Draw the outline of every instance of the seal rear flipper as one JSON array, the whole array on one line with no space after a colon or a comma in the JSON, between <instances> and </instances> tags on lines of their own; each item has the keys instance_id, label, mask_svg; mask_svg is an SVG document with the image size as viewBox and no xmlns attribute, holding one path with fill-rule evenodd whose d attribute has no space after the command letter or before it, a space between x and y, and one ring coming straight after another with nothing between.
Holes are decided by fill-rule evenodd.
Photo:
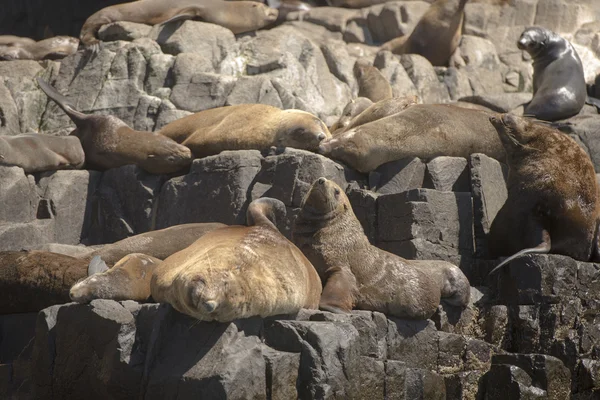
<instances>
[{"instance_id":1,"label":"seal rear flipper","mask_svg":"<svg viewBox=\"0 0 600 400\"><path fill-rule=\"evenodd\" d=\"M177 14L170 18L156 25L162 26L166 25L172 22L194 19L201 19L200 7L196 6L194 7L190 7L184 8L177 13Z\"/></svg>"},{"instance_id":2,"label":"seal rear flipper","mask_svg":"<svg viewBox=\"0 0 600 400\"><path fill-rule=\"evenodd\" d=\"M548 235L548 240L543 242L536 247L524 249L505 259L488 274L488 276L491 275L507 264L520 257L529 254L547 254L550 252L551 246L550 240Z\"/></svg>"},{"instance_id":3,"label":"seal rear flipper","mask_svg":"<svg viewBox=\"0 0 600 400\"><path fill-rule=\"evenodd\" d=\"M324 287L319 304L319 309L337 313L350 313L354 304L353 294L356 289L355 277L350 273L338 268L337 271L330 275Z\"/></svg>"},{"instance_id":4,"label":"seal rear flipper","mask_svg":"<svg viewBox=\"0 0 600 400\"><path fill-rule=\"evenodd\" d=\"M106 271L109 269L105 262L103 261L101 257L97 255L97 256L93 257L89 264L88 269L88 277L97 273L101 273Z\"/></svg>"},{"instance_id":5,"label":"seal rear flipper","mask_svg":"<svg viewBox=\"0 0 600 400\"><path fill-rule=\"evenodd\" d=\"M39 86L45 94L57 104L58 104L74 123L78 126L87 119L88 116L76 110L66 97L61 94L53 87L42 79L38 77L37 80Z\"/></svg>"}]
</instances>

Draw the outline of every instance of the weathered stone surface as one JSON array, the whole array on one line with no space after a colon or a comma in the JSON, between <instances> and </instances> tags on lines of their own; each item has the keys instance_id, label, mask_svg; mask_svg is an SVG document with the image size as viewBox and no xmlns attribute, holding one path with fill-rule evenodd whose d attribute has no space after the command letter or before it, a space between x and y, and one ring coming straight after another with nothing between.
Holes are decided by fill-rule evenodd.
<instances>
[{"instance_id":1,"label":"weathered stone surface","mask_svg":"<svg viewBox=\"0 0 600 400\"><path fill-rule=\"evenodd\" d=\"M0 251L15 250L15 251L26 250L44 243L52 242L54 238L54 227L51 220L37 220L27 223L16 223L0 224Z\"/></svg>"},{"instance_id":2,"label":"weathered stone surface","mask_svg":"<svg viewBox=\"0 0 600 400\"><path fill-rule=\"evenodd\" d=\"M442 103L450 101L448 90L446 86L438 80L437 74L430 62L422 56L415 54L406 54L399 57L400 61L419 93L424 103Z\"/></svg>"},{"instance_id":3,"label":"weathered stone surface","mask_svg":"<svg viewBox=\"0 0 600 400\"><path fill-rule=\"evenodd\" d=\"M459 98L463 101L481 105L489 108L494 111L505 113L509 112L531 101L532 95L531 93L506 93L502 94L478 95Z\"/></svg>"},{"instance_id":4,"label":"weathered stone surface","mask_svg":"<svg viewBox=\"0 0 600 400\"><path fill-rule=\"evenodd\" d=\"M353 211L358 219L360 221L366 236L368 237L371 244L375 244L377 239L377 207L376 203L378 194L368 190L361 189L357 187L349 187L346 193L352 207Z\"/></svg>"},{"instance_id":5,"label":"weathered stone surface","mask_svg":"<svg viewBox=\"0 0 600 400\"><path fill-rule=\"evenodd\" d=\"M14 135L20 133L21 129L19 123L19 112L16 104L10 92L3 82L0 82L0 134L7 135Z\"/></svg>"},{"instance_id":6,"label":"weathered stone surface","mask_svg":"<svg viewBox=\"0 0 600 400\"><path fill-rule=\"evenodd\" d=\"M24 223L32 221L36 216L38 201L35 186L35 178L31 175L26 175L23 169L16 167L8 167L0 166L0 186L2 189L0 192L0 203L3 207L0 207L0 225L13 222Z\"/></svg>"},{"instance_id":7,"label":"weathered stone surface","mask_svg":"<svg viewBox=\"0 0 600 400\"><path fill-rule=\"evenodd\" d=\"M411 158L385 163L369 174L369 185L372 190L380 194L389 194L400 193L423 187L426 165L418 158Z\"/></svg>"},{"instance_id":8,"label":"weathered stone surface","mask_svg":"<svg viewBox=\"0 0 600 400\"><path fill-rule=\"evenodd\" d=\"M600 120L597 116L585 115L579 115L569 119L568 123L554 123L555 127L564 132L570 134L575 133L589 150L590 157L594 165L596 172L600 171Z\"/></svg>"},{"instance_id":9,"label":"weathered stone surface","mask_svg":"<svg viewBox=\"0 0 600 400\"><path fill-rule=\"evenodd\" d=\"M467 167L467 160L460 157L448 157L443 156L432 159L427 165L427 172L423 187L435 189L440 191L471 192L469 176L469 170Z\"/></svg>"},{"instance_id":10,"label":"weathered stone surface","mask_svg":"<svg viewBox=\"0 0 600 400\"><path fill-rule=\"evenodd\" d=\"M377 67L390 84L392 88L393 96L396 97L400 97L412 95L417 95L420 93L397 56L388 51L380 51L374 59L374 66Z\"/></svg>"}]
</instances>

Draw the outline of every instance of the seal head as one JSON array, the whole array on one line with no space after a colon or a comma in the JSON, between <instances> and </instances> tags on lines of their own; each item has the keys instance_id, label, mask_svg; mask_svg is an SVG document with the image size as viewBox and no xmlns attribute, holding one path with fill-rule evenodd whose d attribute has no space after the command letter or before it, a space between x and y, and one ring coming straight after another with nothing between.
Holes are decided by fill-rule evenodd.
<instances>
[{"instance_id":1,"label":"seal head","mask_svg":"<svg viewBox=\"0 0 600 400\"><path fill-rule=\"evenodd\" d=\"M317 151L321 142L327 138L331 137L329 130L321 120L309 113L299 110L289 109L291 110L282 110L276 137L276 146L283 147L290 147L312 151Z\"/></svg>"}]
</instances>

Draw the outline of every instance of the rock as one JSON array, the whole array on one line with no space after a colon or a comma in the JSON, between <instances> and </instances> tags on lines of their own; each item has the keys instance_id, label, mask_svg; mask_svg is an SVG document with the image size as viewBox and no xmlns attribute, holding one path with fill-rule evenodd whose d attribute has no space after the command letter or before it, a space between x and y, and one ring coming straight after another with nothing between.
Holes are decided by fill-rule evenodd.
<instances>
[{"instance_id":1,"label":"rock","mask_svg":"<svg viewBox=\"0 0 600 400\"><path fill-rule=\"evenodd\" d=\"M54 238L54 227L51 220L37 220L27 223L12 223L0 224L0 251L13 251L26 250L40 245L44 243L52 242Z\"/></svg>"},{"instance_id":2,"label":"rock","mask_svg":"<svg viewBox=\"0 0 600 400\"><path fill-rule=\"evenodd\" d=\"M414 27L429 7L428 3L424 1L411 1L409 2L388 2L381 5L375 5L365 9L364 12L366 15L368 26L375 42L382 43L386 42L397 37L410 34Z\"/></svg>"},{"instance_id":3,"label":"rock","mask_svg":"<svg viewBox=\"0 0 600 400\"><path fill-rule=\"evenodd\" d=\"M228 97L235 85L236 78L212 73L197 73L185 80L185 75L179 75L175 72L175 81L170 98L172 102L177 108L192 112L197 112L213 108L225 106ZM177 60L173 69L177 72Z\"/></svg>"},{"instance_id":4,"label":"rock","mask_svg":"<svg viewBox=\"0 0 600 400\"><path fill-rule=\"evenodd\" d=\"M589 22L588 18L590 12L588 8L579 4L574 4L564 3L559 0L542 0L537 3L534 25L543 26L556 32L567 33L571 33L581 26L583 22Z\"/></svg>"},{"instance_id":5,"label":"rock","mask_svg":"<svg viewBox=\"0 0 600 400\"><path fill-rule=\"evenodd\" d=\"M568 134L575 133L589 150L590 157L594 165L595 171L600 171L600 119L598 116L586 115L578 115L568 120L568 123L555 123L554 127Z\"/></svg>"},{"instance_id":6,"label":"rock","mask_svg":"<svg viewBox=\"0 0 600 400\"><path fill-rule=\"evenodd\" d=\"M433 67L426 58L416 54L406 54L400 56L400 61L419 93L424 103L444 103L450 101L448 90L445 85L438 80L437 75Z\"/></svg>"},{"instance_id":7,"label":"rock","mask_svg":"<svg viewBox=\"0 0 600 400\"><path fill-rule=\"evenodd\" d=\"M378 68L391 85L394 98L395 97L400 97L419 94L419 92L401 63L397 56L388 51L381 51L376 55L374 62L374 66Z\"/></svg>"},{"instance_id":8,"label":"rock","mask_svg":"<svg viewBox=\"0 0 600 400\"><path fill-rule=\"evenodd\" d=\"M296 382L298 375L298 371L300 363L300 353L295 353L281 352L269 350L263 352L265 358L266 364L267 398L275 400L284 400L298 397L296 386Z\"/></svg>"},{"instance_id":9,"label":"rock","mask_svg":"<svg viewBox=\"0 0 600 400\"><path fill-rule=\"evenodd\" d=\"M469 174L469 170L467 167L467 160L460 157L448 157L443 156L432 159L427 165L427 172L423 187L442 191L471 192Z\"/></svg>"},{"instance_id":10,"label":"rock","mask_svg":"<svg viewBox=\"0 0 600 400\"><path fill-rule=\"evenodd\" d=\"M353 211L358 219L361 223L363 229L371 244L375 244L377 236L377 206L376 202L378 195L370 191L361 189L354 187L349 187L346 193L352 207Z\"/></svg>"},{"instance_id":11,"label":"rock","mask_svg":"<svg viewBox=\"0 0 600 400\"><path fill-rule=\"evenodd\" d=\"M490 70L496 70L500 68L500 62L493 42L489 40L480 37L469 35L462 35L459 47L459 53L463 60L465 65L473 67L481 67Z\"/></svg>"},{"instance_id":12,"label":"rock","mask_svg":"<svg viewBox=\"0 0 600 400\"><path fill-rule=\"evenodd\" d=\"M18 167L10 167L0 166L0 185L2 189L0 192L0 204L3 204L0 208L0 226L4 224L13 222L22 223L33 221L36 217L38 205L38 198L35 187L36 183L33 175L26 175L23 169Z\"/></svg>"},{"instance_id":13,"label":"rock","mask_svg":"<svg viewBox=\"0 0 600 400\"><path fill-rule=\"evenodd\" d=\"M345 8L331 7L316 7L306 12L302 17L303 20L326 28L331 31L344 32L348 21L358 18L360 15L360 11Z\"/></svg>"},{"instance_id":14,"label":"rock","mask_svg":"<svg viewBox=\"0 0 600 400\"><path fill-rule=\"evenodd\" d=\"M402 361L412 367L435 370L438 364L438 333L432 321L418 321L404 320L391 317L388 317L388 334L387 338L388 348L388 359Z\"/></svg>"},{"instance_id":15,"label":"rock","mask_svg":"<svg viewBox=\"0 0 600 400\"><path fill-rule=\"evenodd\" d=\"M0 364L8 364L13 362L34 337L37 318L38 313L25 313L23 314L10 314L0 316Z\"/></svg>"},{"instance_id":16,"label":"rock","mask_svg":"<svg viewBox=\"0 0 600 400\"><path fill-rule=\"evenodd\" d=\"M260 75L258 76L244 76L239 78L235 83L235 85L228 96L226 101L226 105L250 104L256 103L270 105L275 107L282 108L283 104L276 89L269 78Z\"/></svg>"},{"instance_id":17,"label":"rock","mask_svg":"<svg viewBox=\"0 0 600 400\"><path fill-rule=\"evenodd\" d=\"M425 178L425 164L418 158L406 159L385 163L369 174L369 185L372 190L380 194L389 194L400 193L423 187L423 183Z\"/></svg>"},{"instance_id":18,"label":"rock","mask_svg":"<svg viewBox=\"0 0 600 400\"><path fill-rule=\"evenodd\" d=\"M0 82L0 112L2 116L0 119L0 134L5 135L14 135L21 132L19 121L19 111L10 91L8 89L3 82Z\"/></svg>"},{"instance_id":19,"label":"rock","mask_svg":"<svg viewBox=\"0 0 600 400\"><path fill-rule=\"evenodd\" d=\"M97 35L100 40L105 42L121 40L128 41L132 41L136 39L148 36L153 27L143 24L125 21L119 21L105 25L100 28Z\"/></svg>"},{"instance_id":20,"label":"rock","mask_svg":"<svg viewBox=\"0 0 600 400\"><path fill-rule=\"evenodd\" d=\"M478 104L489 108L494 111L503 113L507 113L526 103L530 102L532 98L532 93L506 93L502 94L494 94L478 95L463 97L458 100L468 102L475 104Z\"/></svg>"},{"instance_id":21,"label":"rock","mask_svg":"<svg viewBox=\"0 0 600 400\"><path fill-rule=\"evenodd\" d=\"M473 91L469 79L468 74L463 70L452 67L447 68L439 67L435 67L439 77L442 79L448 90L450 99L457 100L463 97L472 95Z\"/></svg>"},{"instance_id":22,"label":"rock","mask_svg":"<svg viewBox=\"0 0 600 400\"><path fill-rule=\"evenodd\" d=\"M339 80L347 84L354 94L357 92L358 88L353 68L356 58L351 56L350 55L346 46L342 41L330 40L325 43L320 45L321 50L331 73Z\"/></svg>"}]
</instances>

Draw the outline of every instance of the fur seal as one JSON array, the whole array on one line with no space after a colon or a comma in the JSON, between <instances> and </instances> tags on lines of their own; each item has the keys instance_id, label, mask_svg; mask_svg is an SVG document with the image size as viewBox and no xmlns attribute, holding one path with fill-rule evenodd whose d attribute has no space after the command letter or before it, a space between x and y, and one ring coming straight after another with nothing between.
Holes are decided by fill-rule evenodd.
<instances>
[{"instance_id":1,"label":"fur seal","mask_svg":"<svg viewBox=\"0 0 600 400\"><path fill-rule=\"evenodd\" d=\"M150 284L153 272L162 261L154 257L138 253L134 253L126 256L117 262L110 270L98 255L91 260L88 269L88 277L76 283L70 290L69 295L71 300L80 303L86 303L96 299L111 299L116 301L131 300L142 302L148 301L150 297Z\"/></svg>"},{"instance_id":2,"label":"fur seal","mask_svg":"<svg viewBox=\"0 0 600 400\"><path fill-rule=\"evenodd\" d=\"M230 226L209 232L186 249L172 255L156 268L151 283L151 293L155 301L170 303L174 308L199 320L226 322L241 318L295 313L302 308L317 308L322 288L320 279L313 266L299 250L278 231L273 221L285 212L285 206L278 199L262 198L251 202L247 212L248 226Z\"/></svg>"},{"instance_id":3,"label":"fur seal","mask_svg":"<svg viewBox=\"0 0 600 400\"><path fill-rule=\"evenodd\" d=\"M335 132L336 135L356 127L403 111L409 107L418 104L419 98L414 95L398 98L391 98L374 103L352 119L346 127Z\"/></svg>"},{"instance_id":4,"label":"fur seal","mask_svg":"<svg viewBox=\"0 0 600 400\"><path fill-rule=\"evenodd\" d=\"M0 135L0 165L7 166L17 166L23 169L27 173L74 168L80 168L84 165L85 157L84 152L80 142L76 137L61 137L39 134L23 134L12 136Z\"/></svg>"},{"instance_id":5,"label":"fur seal","mask_svg":"<svg viewBox=\"0 0 600 400\"><path fill-rule=\"evenodd\" d=\"M292 233L293 240L316 268L324 284L319 309L335 312L350 312L353 308L376 311L402 318L427 319L435 312L442 298L450 304L463 307L469 303L470 287L468 280L459 268L445 261L410 261L371 245L353 211L349 201L343 190L334 182L321 177L316 180L303 200L300 212L296 220Z\"/></svg>"},{"instance_id":6,"label":"fur seal","mask_svg":"<svg viewBox=\"0 0 600 400\"><path fill-rule=\"evenodd\" d=\"M264 27L274 22L277 18L278 14L277 10L271 8L261 3L252 1L189 0L142 0L126 3L118 4L106 7L91 15L83 24L80 34L81 42L86 46L96 46L100 43L96 36L98 31L103 25L119 21L127 21L152 25L169 23L177 20L190 19L195 19L219 25L229 29L235 34L253 31Z\"/></svg>"},{"instance_id":7,"label":"fur seal","mask_svg":"<svg viewBox=\"0 0 600 400\"><path fill-rule=\"evenodd\" d=\"M428 59L433 66L447 66L451 56L456 51L461 38L465 4L468 0L436 0L427 10L408 37L404 36L390 40L381 46L381 50L388 50L395 54L418 54Z\"/></svg>"},{"instance_id":8,"label":"fur seal","mask_svg":"<svg viewBox=\"0 0 600 400\"><path fill-rule=\"evenodd\" d=\"M69 36L58 36L31 43L21 40L14 45L0 46L0 60L40 60L49 59L54 60L63 58L78 51L79 39Z\"/></svg>"},{"instance_id":9,"label":"fur seal","mask_svg":"<svg viewBox=\"0 0 600 400\"><path fill-rule=\"evenodd\" d=\"M320 142L331 135L323 122L313 115L307 112L293 109L287 110L282 110L276 107L262 104L242 104L205 110L185 117L170 123L161 129L159 133L182 144L190 149L196 158L217 154L225 150L266 150L273 146L278 147L289 147L312 151L317 151Z\"/></svg>"},{"instance_id":10,"label":"fur seal","mask_svg":"<svg viewBox=\"0 0 600 400\"><path fill-rule=\"evenodd\" d=\"M363 111L370 106L374 104L370 99L363 97L359 97L351 100L345 107L338 121L333 124L329 129L332 134L335 134L336 131L345 128L355 116L359 115Z\"/></svg>"},{"instance_id":11,"label":"fur seal","mask_svg":"<svg viewBox=\"0 0 600 400\"><path fill-rule=\"evenodd\" d=\"M550 253L566 255L580 261L598 260L598 225L600 221L600 202L598 198L598 186L593 165L588 155L572 138L548 126L509 114L490 118L506 148L508 169L508 198L491 224L488 245L491 258L510 256L495 268L490 274L521 255L535 253Z\"/></svg>"},{"instance_id":12,"label":"fur seal","mask_svg":"<svg viewBox=\"0 0 600 400\"><path fill-rule=\"evenodd\" d=\"M35 312L55 304L67 303L70 299L68 295L70 287L87 274L88 261L60 254L40 251L6 251L0 253L0 314Z\"/></svg>"},{"instance_id":13,"label":"fur seal","mask_svg":"<svg viewBox=\"0 0 600 400\"><path fill-rule=\"evenodd\" d=\"M409 107L403 111L350 129L322 142L319 148L319 153L343 162L362 173L371 172L384 163L408 157L418 157L427 161L439 156L467 157L473 153L483 153L500 161L504 160L505 152L496 132L488 118L495 114L444 104L417 104Z\"/></svg>"},{"instance_id":14,"label":"fur seal","mask_svg":"<svg viewBox=\"0 0 600 400\"><path fill-rule=\"evenodd\" d=\"M379 101L388 99L392 97L392 88L388 81L378 69L364 60L359 59L354 63L353 71L357 81L359 89L358 93L358 97L365 97L369 99L374 103Z\"/></svg>"},{"instance_id":15,"label":"fur seal","mask_svg":"<svg viewBox=\"0 0 600 400\"><path fill-rule=\"evenodd\" d=\"M0 46L21 46L30 45L36 43L36 41L30 38L11 35L0 35Z\"/></svg>"},{"instance_id":16,"label":"fur seal","mask_svg":"<svg viewBox=\"0 0 600 400\"><path fill-rule=\"evenodd\" d=\"M108 169L130 164L135 164L146 171L155 174L165 174L175 172L189 166L192 161L192 155L189 149L158 133L137 131L132 129L117 117L102 115L87 115L78 111L70 104L68 100L42 79L38 78L38 84L48 97L58 104L74 123L77 128L70 134L79 138L85 152L86 166L101 169Z\"/></svg>"},{"instance_id":17,"label":"fur seal","mask_svg":"<svg viewBox=\"0 0 600 400\"><path fill-rule=\"evenodd\" d=\"M580 112L586 101L587 91L582 63L571 43L550 30L538 27L529 27L522 33L517 43L518 48L530 54L533 60L533 99L525 107L524 116L532 116L538 119L549 121L553 121L570 117Z\"/></svg>"}]
</instances>

